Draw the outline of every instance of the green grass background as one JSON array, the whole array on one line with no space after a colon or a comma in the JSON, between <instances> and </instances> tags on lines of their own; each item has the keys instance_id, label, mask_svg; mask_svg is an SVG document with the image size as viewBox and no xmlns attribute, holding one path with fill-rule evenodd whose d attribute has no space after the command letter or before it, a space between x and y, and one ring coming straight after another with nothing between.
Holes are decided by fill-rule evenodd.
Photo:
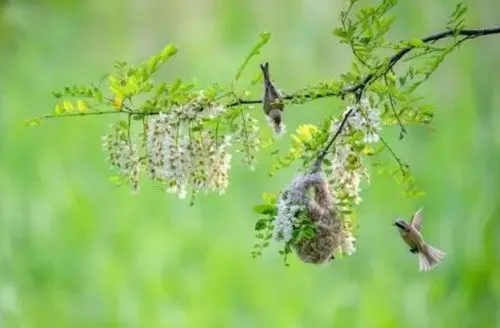
<instances>
[{"instance_id":1,"label":"green grass background","mask_svg":"<svg viewBox=\"0 0 500 328\"><path fill-rule=\"evenodd\" d=\"M290 169L268 179L269 155L261 152L256 172L250 172L236 161L230 187L225 197L200 197L195 208L146 184L139 195L133 197L126 188L117 189L106 181L109 173L100 150L100 139L112 117L53 120L35 129L23 128L23 120L51 111L55 102L49 93L67 84L95 82L118 58L136 63L159 51L167 43L175 43L181 51L160 73L161 78L196 78L201 85L229 81L260 32L269 31L274 35L260 58L251 62L250 74L257 73L259 61L270 60L274 76L282 89L290 91L313 82L338 76L347 69L352 55L332 35L342 3L335 0L248 0L119 1L19 0L0 3L0 327L471 327L500 327L500 209L499 203L500 163L500 35L469 41L452 54L419 92L437 107L433 133L422 127L410 127L407 139L398 142L396 129L388 129L385 134L400 156L411 164L419 185L427 191L425 199L405 199L396 183L389 177L373 176L372 184L363 189L357 254L323 267L305 265L292 258L291 267L284 268L274 246L256 261L250 257L255 217L250 208L258 202L262 191L279 191L295 173ZM455 1L402 1L394 11L398 19L390 35L393 40L420 37L442 30ZM450 253L444 264L430 274L417 273L417 261L402 243L390 222L397 216L408 216L421 205L425 208L424 234L430 243ZM328 113L341 113L337 102L331 99L287 108L286 121L289 132L301 123L314 123ZM484 27L500 24L500 5L496 0L469 1L468 27Z\"/></svg>"}]
</instances>

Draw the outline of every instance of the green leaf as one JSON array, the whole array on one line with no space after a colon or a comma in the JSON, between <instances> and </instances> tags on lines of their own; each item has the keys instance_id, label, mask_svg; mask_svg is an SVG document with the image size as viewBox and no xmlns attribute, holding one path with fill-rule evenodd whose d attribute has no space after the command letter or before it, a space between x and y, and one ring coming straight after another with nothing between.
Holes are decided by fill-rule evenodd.
<instances>
[{"instance_id":1,"label":"green leaf","mask_svg":"<svg viewBox=\"0 0 500 328\"><path fill-rule=\"evenodd\" d=\"M369 44L372 38L370 37L363 37L359 39L360 43L364 44L365 45Z\"/></svg>"},{"instance_id":2,"label":"green leaf","mask_svg":"<svg viewBox=\"0 0 500 328\"><path fill-rule=\"evenodd\" d=\"M249 53L245 58L243 62L240 66L235 76L234 81L235 83L240 78L244 70L252 58L257 55L260 54L261 49L267 44L270 39L271 35L271 33L267 32L259 34L260 38L260 39L258 43L251 49Z\"/></svg>"},{"instance_id":3,"label":"green leaf","mask_svg":"<svg viewBox=\"0 0 500 328\"><path fill-rule=\"evenodd\" d=\"M55 109L54 111L56 115L61 114L65 112L63 105L62 106L59 102L57 105L56 103Z\"/></svg>"},{"instance_id":4,"label":"green leaf","mask_svg":"<svg viewBox=\"0 0 500 328\"><path fill-rule=\"evenodd\" d=\"M124 131L126 131L128 128L128 122L124 120L121 120L117 122L117 126Z\"/></svg>"},{"instance_id":5,"label":"green leaf","mask_svg":"<svg viewBox=\"0 0 500 328\"><path fill-rule=\"evenodd\" d=\"M175 94L180 88L182 84L182 80L178 78L174 82L168 89L170 94Z\"/></svg>"},{"instance_id":6,"label":"green leaf","mask_svg":"<svg viewBox=\"0 0 500 328\"><path fill-rule=\"evenodd\" d=\"M266 218L264 218L259 220L258 220L255 225L254 230L259 231L259 230L263 230L268 227L268 221L270 221Z\"/></svg>"},{"instance_id":7,"label":"green leaf","mask_svg":"<svg viewBox=\"0 0 500 328\"><path fill-rule=\"evenodd\" d=\"M315 230L313 226L307 226L301 231L303 232L303 236L307 239L310 239L314 238L315 234L316 234Z\"/></svg>"},{"instance_id":8,"label":"green leaf","mask_svg":"<svg viewBox=\"0 0 500 328\"><path fill-rule=\"evenodd\" d=\"M177 48L172 44L167 44L159 55L152 56L147 63L146 68L146 75L147 77L151 75L156 72L159 67L166 62L178 52Z\"/></svg>"},{"instance_id":9,"label":"green leaf","mask_svg":"<svg viewBox=\"0 0 500 328\"><path fill-rule=\"evenodd\" d=\"M266 193L266 192L262 194L262 198L266 203L271 204L275 204L277 201L277 195L273 193Z\"/></svg>"},{"instance_id":10,"label":"green leaf","mask_svg":"<svg viewBox=\"0 0 500 328\"><path fill-rule=\"evenodd\" d=\"M78 99L77 102L77 108L79 112L85 113L89 111L89 108L88 103L80 99Z\"/></svg>"},{"instance_id":11,"label":"green leaf","mask_svg":"<svg viewBox=\"0 0 500 328\"><path fill-rule=\"evenodd\" d=\"M345 39L347 35L346 31L342 28L340 27L336 27L338 28L334 28L332 32L333 34L334 35L342 39Z\"/></svg>"},{"instance_id":12,"label":"green leaf","mask_svg":"<svg viewBox=\"0 0 500 328\"><path fill-rule=\"evenodd\" d=\"M99 103L103 103L104 101L104 97L101 91L96 88L93 91L94 97Z\"/></svg>"},{"instance_id":13,"label":"green leaf","mask_svg":"<svg viewBox=\"0 0 500 328\"><path fill-rule=\"evenodd\" d=\"M275 215L276 211L276 210L275 206L268 204L261 204L259 205L258 205L253 208L254 212L261 214L271 215Z\"/></svg>"},{"instance_id":14,"label":"green leaf","mask_svg":"<svg viewBox=\"0 0 500 328\"><path fill-rule=\"evenodd\" d=\"M159 97L162 93L164 93L167 88L167 84L165 82L161 82L156 88L155 93L155 98Z\"/></svg>"},{"instance_id":15,"label":"green leaf","mask_svg":"<svg viewBox=\"0 0 500 328\"><path fill-rule=\"evenodd\" d=\"M422 47L426 46L426 43L420 39L413 39L409 41L409 45L416 48L421 47Z\"/></svg>"},{"instance_id":16,"label":"green leaf","mask_svg":"<svg viewBox=\"0 0 500 328\"><path fill-rule=\"evenodd\" d=\"M67 100L64 100L63 103L63 107L65 112L69 112L69 113L73 112L74 108L73 104L71 104L73 103Z\"/></svg>"},{"instance_id":17,"label":"green leaf","mask_svg":"<svg viewBox=\"0 0 500 328\"><path fill-rule=\"evenodd\" d=\"M178 50L177 49L173 44L168 44L163 50L161 54L162 60L164 61L169 59L176 54Z\"/></svg>"},{"instance_id":18,"label":"green leaf","mask_svg":"<svg viewBox=\"0 0 500 328\"><path fill-rule=\"evenodd\" d=\"M465 20L465 15L468 9L468 7L462 3L461 2L456 5L455 9L451 15L449 20L447 23L447 27L452 30L459 30L463 29Z\"/></svg>"}]
</instances>

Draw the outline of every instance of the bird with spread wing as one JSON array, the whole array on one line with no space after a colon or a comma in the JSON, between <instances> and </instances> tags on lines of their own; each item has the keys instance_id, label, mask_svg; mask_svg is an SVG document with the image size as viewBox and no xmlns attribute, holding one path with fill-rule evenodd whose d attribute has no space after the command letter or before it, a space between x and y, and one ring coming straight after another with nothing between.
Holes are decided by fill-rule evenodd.
<instances>
[{"instance_id":1,"label":"bird with spread wing","mask_svg":"<svg viewBox=\"0 0 500 328\"><path fill-rule=\"evenodd\" d=\"M422 225L422 209L420 209L415 213L414 213L409 223L399 218L395 220L394 224L398 229L402 238L410 248L410 252L417 255L419 260L419 267L420 271L431 271L436 265L440 263L447 254L446 253L427 244L424 240L420 232Z\"/></svg>"}]
</instances>

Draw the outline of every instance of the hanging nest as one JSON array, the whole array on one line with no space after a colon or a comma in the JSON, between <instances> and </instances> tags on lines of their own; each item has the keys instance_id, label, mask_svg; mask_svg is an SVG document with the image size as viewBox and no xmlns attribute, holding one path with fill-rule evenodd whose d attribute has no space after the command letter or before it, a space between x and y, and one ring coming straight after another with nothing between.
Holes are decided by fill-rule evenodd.
<instances>
[{"instance_id":1,"label":"hanging nest","mask_svg":"<svg viewBox=\"0 0 500 328\"><path fill-rule=\"evenodd\" d=\"M293 244L293 248L300 259L305 263L320 264L333 259L334 252L341 246L343 231L343 224L336 210L335 212L333 198L325 175L318 166L314 171L297 176L288 188L283 193L282 198L288 207L297 206L301 206L301 212L310 222L314 228L314 235L310 238L301 238Z\"/></svg>"}]
</instances>

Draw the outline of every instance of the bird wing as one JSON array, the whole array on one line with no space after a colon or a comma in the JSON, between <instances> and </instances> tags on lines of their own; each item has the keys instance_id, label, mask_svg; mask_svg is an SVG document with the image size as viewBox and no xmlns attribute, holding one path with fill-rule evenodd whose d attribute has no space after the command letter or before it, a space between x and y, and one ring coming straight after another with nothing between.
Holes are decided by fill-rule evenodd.
<instances>
[{"instance_id":1,"label":"bird wing","mask_svg":"<svg viewBox=\"0 0 500 328\"><path fill-rule=\"evenodd\" d=\"M420 208L412 217L410 223L410 225L414 227L417 231L420 231L422 226L421 220L422 222L422 217L421 213L423 209L424 208Z\"/></svg>"}]
</instances>

